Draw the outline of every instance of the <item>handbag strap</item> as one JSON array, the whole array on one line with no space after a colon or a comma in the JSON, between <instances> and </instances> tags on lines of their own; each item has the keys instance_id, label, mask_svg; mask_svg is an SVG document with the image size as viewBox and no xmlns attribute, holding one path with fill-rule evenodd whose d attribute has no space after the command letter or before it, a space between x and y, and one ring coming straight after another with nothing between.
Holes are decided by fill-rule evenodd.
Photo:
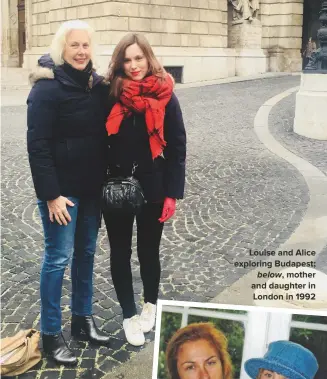
<instances>
[{"instance_id":1,"label":"handbag strap","mask_svg":"<svg viewBox=\"0 0 327 379\"><path fill-rule=\"evenodd\" d=\"M137 167L138 167L138 165L134 160L132 170L132 176L133 176L135 172Z\"/></svg>"}]
</instances>

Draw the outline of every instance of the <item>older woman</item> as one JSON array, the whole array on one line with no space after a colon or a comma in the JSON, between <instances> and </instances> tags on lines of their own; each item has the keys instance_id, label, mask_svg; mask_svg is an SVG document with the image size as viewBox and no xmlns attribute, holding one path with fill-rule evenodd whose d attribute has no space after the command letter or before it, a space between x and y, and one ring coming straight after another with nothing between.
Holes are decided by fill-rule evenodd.
<instances>
[{"instance_id":1,"label":"older woman","mask_svg":"<svg viewBox=\"0 0 327 379\"><path fill-rule=\"evenodd\" d=\"M31 78L35 83L28 97L27 138L29 160L44 232L45 250L41 272L40 288L41 300L41 328L44 351L60 364L75 364L77 360L73 353L68 347L61 333L61 311L60 304L64 271L72 257L71 273L72 289L71 307L72 315L71 331L73 336L78 337L84 332L91 342L107 343L110 338L96 327L92 314L92 281L94 256L100 219L100 211L99 196L106 168L105 119L105 100L107 96L107 88L102 84L103 79L92 70L92 29L84 22L77 20L63 23L53 38L49 56L42 57L39 61L40 68Z\"/></svg>"},{"instance_id":2,"label":"older woman","mask_svg":"<svg viewBox=\"0 0 327 379\"><path fill-rule=\"evenodd\" d=\"M275 341L270 344L267 352L263 358L254 358L250 359L245 362L245 370L251 379L314 379L319 367L317 360L313 353L299 344L288 341Z\"/></svg>"},{"instance_id":3,"label":"older woman","mask_svg":"<svg viewBox=\"0 0 327 379\"><path fill-rule=\"evenodd\" d=\"M167 346L166 353L167 368L171 379L232 379L232 366L230 357L227 348L227 340L223 333L219 331L210 323L194 323L178 330L170 340Z\"/></svg>"},{"instance_id":4,"label":"older woman","mask_svg":"<svg viewBox=\"0 0 327 379\"><path fill-rule=\"evenodd\" d=\"M110 82L110 112L107 122L110 170L112 176L129 176L133 173L143 189L146 203L136 217L130 213L112 213L103 211L109 239L111 252L111 273L117 296L123 311L123 326L128 343L138 346L144 344L145 340L144 334L150 331L154 326L161 270L160 266L159 251L164 222L174 215L177 199L183 198L185 178L186 137L181 109L177 98L173 91L174 83L157 59L147 39L142 34L127 34L118 44L113 53L108 75ZM137 226L137 251L144 290L144 305L140 316L137 315L133 289L131 263L133 225L135 217Z\"/></svg>"}]
</instances>

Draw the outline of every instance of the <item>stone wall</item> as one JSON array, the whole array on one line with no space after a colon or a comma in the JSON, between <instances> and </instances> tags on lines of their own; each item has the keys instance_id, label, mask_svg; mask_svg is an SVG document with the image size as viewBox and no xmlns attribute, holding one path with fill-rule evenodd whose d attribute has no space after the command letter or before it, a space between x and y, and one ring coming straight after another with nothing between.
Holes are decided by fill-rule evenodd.
<instances>
[{"instance_id":1,"label":"stone wall","mask_svg":"<svg viewBox=\"0 0 327 379\"><path fill-rule=\"evenodd\" d=\"M96 53L99 72L105 72L114 47L127 32L140 32L146 35L163 65L168 66L178 66L183 68L183 82L211 80L238 75L249 75L267 71L295 71L301 69L301 58L300 54L302 27L303 0L260 0L259 23L246 22L238 26L232 25L232 20L228 20L228 0L95 0L25 0L27 47L24 57L23 67L28 68L34 67L40 55L46 53L53 35L62 22L78 18L86 21L95 29L98 46ZM18 0L6 0L2 3L15 4ZM8 41L3 36L3 42ZM11 40L11 50L13 45Z\"/></svg>"},{"instance_id":2,"label":"stone wall","mask_svg":"<svg viewBox=\"0 0 327 379\"><path fill-rule=\"evenodd\" d=\"M303 0L261 0L261 20L263 29L262 40L262 47L270 57L268 71L300 71L302 66L301 54L302 38L303 10Z\"/></svg>"},{"instance_id":3,"label":"stone wall","mask_svg":"<svg viewBox=\"0 0 327 379\"><path fill-rule=\"evenodd\" d=\"M145 34L153 46L198 47L227 47L227 1L215 0L143 0L121 1L73 0L51 0L45 1L33 0L32 4L33 40L33 46L45 47L49 45L51 38L50 34L54 33L62 22L73 19L79 19L87 21L96 31L97 38L99 45L112 45L117 43L126 32L141 32Z\"/></svg>"},{"instance_id":4,"label":"stone wall","mask_svg":"<svg viewBox=\"0 0 327 379\"><path fill-rule=\"evenodd\" d=\"M31 4L31 19L32 23L31 32L30 47L48 47L51 41L51 37L50 32L55 33L55 29L51 31L51 26L50 19L52 11L51 10L51 0L42 1L38 0L33 0ZM64 3L60 0L56 2L59 4Z\"/></svg>"},{"instance_id":5,"label":"stone wall","mask_svg":"<svg viewBox=\"0 0 327 379\"><path fill-rule=\"evenodd\" d=\"M160 61L166 66L178 66L183 67L183 82L217 79L235 75L235 51L227 48L228 21L227 16L227 0L141 0L119 1L79 0L30 0L25 2L31 6L32 31L28 49L25 54L24 67L29 68L34 66L39 56L46 51L51 41L52 36L56 31L61 23L67 20L78 19L85 20L96 30L96 41L98 45L97 56L97 63L100 72L105 72L114 47L127 32L141 32L147 37Z\"/></svg>"}]
</instances>

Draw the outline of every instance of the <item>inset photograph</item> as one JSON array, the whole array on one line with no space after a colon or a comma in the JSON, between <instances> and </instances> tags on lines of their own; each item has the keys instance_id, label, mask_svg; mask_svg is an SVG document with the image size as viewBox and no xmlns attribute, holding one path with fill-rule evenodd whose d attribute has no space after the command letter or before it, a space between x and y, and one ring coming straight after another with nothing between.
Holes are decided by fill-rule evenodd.
<instances>
[{"instance_id":1,"label":"inset photograph","mask_svg":"<svg viewBox=\"0 0 327 379\"><path fill-rule=\"evenodd\" d=\"M152 379L327 379L327 312L298 311L283 309L228 305L224 305L170 301L159 301L155 342L153 374Z\"/></svg>"}]
</instances>

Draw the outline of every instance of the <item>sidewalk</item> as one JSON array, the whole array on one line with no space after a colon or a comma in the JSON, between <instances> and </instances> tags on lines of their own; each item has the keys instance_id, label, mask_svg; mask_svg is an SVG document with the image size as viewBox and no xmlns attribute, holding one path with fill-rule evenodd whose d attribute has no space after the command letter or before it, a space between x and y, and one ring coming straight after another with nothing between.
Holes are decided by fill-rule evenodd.
<instances>
[{"instance_id":1,"label":"sidewalk","mask_svg":"<svg viewBox=\"0 0 327 379\"><path fill-rule=\"evenodd\" d=\"M2 73L1 84L1 106L12 106L25 105L27 97L30 91L31 87L28 81L28 76L31 71L20 68L1 68ZM266 73L258 75L243 77L232 77L210 81L199 82L183 84L176 84L176 90L209 86L223 84L233 83L263 79L277 78L290 76L290 73ZM301 73L293 73L292 76L299 76Z\"/></svg>"},{"instance_id":2,"label":"sidewalk","mask_svg":"<svg viewBox=\"0 0 327 379\"><path fill-rule=\"evenodd\" d=\"M8 97L14 97L14 93L17 91L21 91L25 94L31 89L29 82L28 77L31 71L26 69L20 68L11 68L1 67L1 88L3 95L8 96L7 94L12 94ZM223 84L247 81L255 80L260 79L265 79L282 77L291 76L297 76L302 73L265 73L256 75L243 77L231 77L209 81L196 82L192 83L182 84L176 84L175 89L183 89Z\"/></svg>"},{"instance_id":3,"label":"sidewalk","mask_svg":"<svg viewBox=\"0 0 327 379\"><path fill-rule=\"evenodd\" d=\"M1 88L3 91L8 90L25 90L30 88L28 77L31 71L26 69L20 68L1 67Z\"/></svg>"},{"instance_id":4,"label":"sidewalk","mask_svg":"<svg viewBox=\"0 0 327 379\"><path fill-rule=\"evenodd\" d=\"M19 68L11 68L1 67L1 106L14 106L25 105L27 97L30 91L31 87L28 80L28 76L30 71L25 69Z\"/></svg>"}]
</instances>

